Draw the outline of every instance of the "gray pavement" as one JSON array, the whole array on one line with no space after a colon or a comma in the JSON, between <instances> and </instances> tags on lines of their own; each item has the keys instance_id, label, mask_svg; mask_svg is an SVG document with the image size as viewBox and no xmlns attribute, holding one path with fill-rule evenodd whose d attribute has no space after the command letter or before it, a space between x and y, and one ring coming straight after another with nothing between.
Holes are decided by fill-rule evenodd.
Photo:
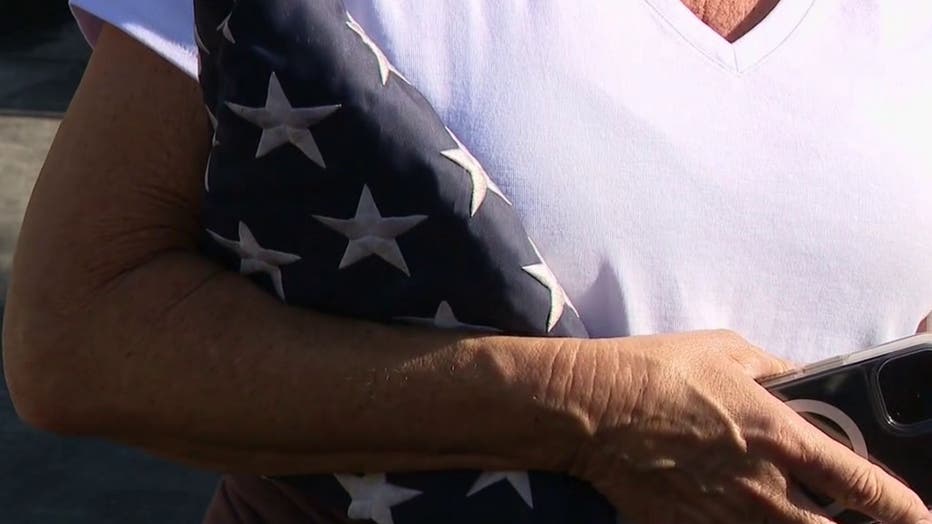
<instances>
[{"instance_id":1,"label":"gray pavement","mask_svg":"<svg viewBox=\"0 0 932 524\"><path fill-rule=\"evenodd\" d=\"M5 386L0 380L0 524L138 524L199 523L217 477L213 474L189 470L151 457L135 450L98 440L64 438L36 431L23 425L15 415ZM21 37L0 36L0 313L2 311L12 253L23 214L40 166L58 126L58 116L66 107L83 69L89 50L71 23L39 31L31 31Z\"/></svg>"},{"instance_id":2,"label":"gray pavement","mask_svg":"<svg viewBox=\"0 0 932 524\"><path fill-rule=\"evenodd\" d=\"M58 126L58 119L54 118L22 117L0 116L0 308L2 306L8 283L8 276L17 235L29 196L48 147Z\"/></svg>"}]
</instances>

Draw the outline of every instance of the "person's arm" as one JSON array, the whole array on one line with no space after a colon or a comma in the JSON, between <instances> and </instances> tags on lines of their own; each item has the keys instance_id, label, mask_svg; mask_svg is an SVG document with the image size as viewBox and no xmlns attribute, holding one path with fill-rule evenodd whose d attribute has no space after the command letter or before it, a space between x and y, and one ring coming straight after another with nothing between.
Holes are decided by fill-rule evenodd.
<instances>
[{"instance_id":1,"label":"person's arm","mask_svg":"<svg viewBox=\"0 0 932 524\"><path fill-rule=\"evenodd\" d=\"M84 79L55 140L32 197L16 255L5 328L5 360L10 389L21 416L35 425L64 433L100 435L127 441L182 441L280 452L287 459L256 464L252 454L225 454L222 468L282 473L378 468L423 469L464 466L565 468L572 444L587 427L582 407L555 406L558 384L547 384L546 376L571 376L575 347L530 339L470 337L442 331L387 326L331 317L283 305L249 281L208 261L196 252L199 201L209 135L198 84L120 32L108 27L101 36Z\"/></svg>"},{"instance_id":2,"label":"person's arm","mask_svg":"<svg viewBox=\"0 0 932 524\"><path fill-rule=\"evenodd\" d=\"M98 42L89 69L56 138L29 205L15 260L4 326L4 363L10 392L20 416L33 425L60 433L106 437L185 462L219 470L271 474L451 469L541 469L568 473L588 481L633 520L652 523L721 522L828 523L791 498L788 488L792 479L890 524L913 524L929 514L917 496L889 475L818 431L757 384L754 379L784 370L783 365L730 332L712 332L597 340L570 340L494 337L382 325L332 317L283 305L243 277L226 271L197 254L199 196L208 140L207 127L196 84L118 31L107 27Z\"/></svg>"}]
</instances>

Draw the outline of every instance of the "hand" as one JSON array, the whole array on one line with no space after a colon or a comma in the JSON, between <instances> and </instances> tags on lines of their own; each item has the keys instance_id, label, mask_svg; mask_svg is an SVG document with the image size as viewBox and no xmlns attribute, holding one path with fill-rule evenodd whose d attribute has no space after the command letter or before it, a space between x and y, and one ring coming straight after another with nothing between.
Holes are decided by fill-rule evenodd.
<instances>
[{"instance_id":1,"label":"hand","mask_svg":"<svg viewBox=\"0 0 932 524\"><path fill-rule=\"evenodd\" d=\"M755 381L788 370L787 364L764 353L733 333L720 331L600 341L616 356L612 362L600 361L591 391L592 435L581 451L572 473L592 483L631 522L656 524L709 523L825 523L832 522L794 493L797 481L816 492L830 496L845 506L889 524L916 524L930 515L918 496L888 474L813 427Z\"/></svg>"}]
</instances>

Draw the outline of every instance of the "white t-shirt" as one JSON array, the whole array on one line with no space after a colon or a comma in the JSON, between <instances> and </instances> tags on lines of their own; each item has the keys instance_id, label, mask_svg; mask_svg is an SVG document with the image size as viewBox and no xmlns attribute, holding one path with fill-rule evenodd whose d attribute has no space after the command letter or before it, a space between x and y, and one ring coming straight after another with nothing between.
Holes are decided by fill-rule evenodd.
<instances>
[{"instance_id":1,"label":"white t-shirt","mask_svg":"<svg viewBox=\"0 0 932 524\"><path fill-rule=\"evenodd\" d=\"M493 0L349 0L348 9L411 82L419 88L507 194L594 336L615 336L712 328L732 328L772 353L804 363L913 333L932 308L932 69L932 4L926 0L782 1L761 24L731 45L698 20L679 0L594 0L525 2ZM193 76L197 69L191 0L71 0L77 16L92 43L102 18L128 32Z\"/></svg>"}]
</instances>

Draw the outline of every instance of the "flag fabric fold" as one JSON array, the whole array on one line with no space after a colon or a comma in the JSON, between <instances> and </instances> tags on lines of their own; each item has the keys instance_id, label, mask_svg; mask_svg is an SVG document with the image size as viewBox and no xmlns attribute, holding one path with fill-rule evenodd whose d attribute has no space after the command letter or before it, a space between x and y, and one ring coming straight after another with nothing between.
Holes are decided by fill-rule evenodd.
<instances>
[{"instance_id":1,"label":"flag fabric fold","mask_svg":"<svg viewBox=\"0 0 932 524\"><path fill-rule=\"evenodd\" d=\"M200 81L211 126L211 151L204 177L203 252L253 281L288 305L374 321L418 323L442 328L487 330L515 335L573 337L588 336L572 302L523 227L509 199L475 157L346 10L341 0L195 0L195 35L200 54ZM588 485L569 476L542 472L445 471L398 473L342 473L271 479L350 519L386 524L469 523L500 524L615 523L615 514L605 500Z\"/></svg>"}]
</instances>

